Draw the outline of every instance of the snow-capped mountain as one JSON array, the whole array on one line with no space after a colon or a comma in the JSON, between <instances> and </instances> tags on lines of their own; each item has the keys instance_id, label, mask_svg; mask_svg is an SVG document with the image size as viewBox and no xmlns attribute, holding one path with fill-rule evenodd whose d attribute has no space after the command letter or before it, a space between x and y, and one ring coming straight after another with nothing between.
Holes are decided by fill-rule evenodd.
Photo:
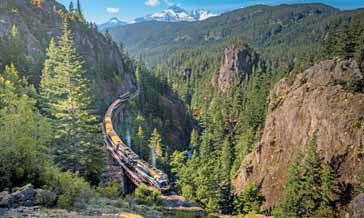
<instances>
[{"instance_id":1,"label":"snow-capped mountain","mask_svg":"<svg viewBox=\"0 0 364 218\"><path fill-rule=\"evenodd\" d=\"M129 23L121 21L118 18L114 17L112 18L107 22L98 26L101 31L111 28L119 26L127 25Z\"/></svg>"},{"instance_id":2,"label":"snow-capped mountain","mask_svg":"<svg viewBox=\"0 0 364 218\"><path fill-rule=\"evenodd\" d=\"M203 9L196 9L198 10L194 10L191 12L191 16L197 21L200 21L205 20L211 17L217 16L217 14L214 14L207 10Z\"/></svg>"},{"instance_id":3,"label":"snow-capped mountain","mask_svg":"<svg viewBox=\"0 0 364 218\"><path fill-rule=\"evenodd\" d=\"M202 9L196 10L189 12L185 10L178 6L174 5L163 11L148 15L147 16L135 19L133 23L138 23L148 21L156 21L171 22L175 22L188 21L186 22L199 21L204 20L210 17L217 16L217 15L212 13L207 10Z\"/></svg>"},{"instance_id":4,"label":"snow-capped mountain","mask_svg":"<svg viewBox=\"0 0 364 218\"><path fill-rule=\"evenodd\" d=\"M207 10L203 9L194 10L190 12L187 11L178 6L174 5L163 11L137 18L130 22L129 23L121 21L115 17L111 19L107 22L98 26L101 31L115 27L127 25L127 24L140 23L148 21L152 21L173 22L179 22L184 21L186 22L201 21L211 17L218 16L217 14L214 14Z\"/></svg>"}]
</instances>

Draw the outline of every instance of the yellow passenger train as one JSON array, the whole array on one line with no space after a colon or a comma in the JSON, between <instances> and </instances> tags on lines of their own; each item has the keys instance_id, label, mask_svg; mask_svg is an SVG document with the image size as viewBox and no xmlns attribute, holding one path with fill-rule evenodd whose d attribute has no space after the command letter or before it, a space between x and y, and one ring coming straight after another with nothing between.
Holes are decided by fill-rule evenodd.
<instances>
[{"instance_id":1,"label":"yellow passenger train","mask_svg":"<svg viewBox=\"0 0 364 218\"><path fill-rule=\"evenodd\" d=\"M130 169L141 178L143 179L145 183L154 189L156 189L163 193L168 192L170 188L170 184L167 175L161 171L151 166L150 164L143 160L124 143L121 139L116 133L113 126L112 119L113 113L116 108L120 106L120 104L125 102L130 99L130 94L129 92L121 96L110 105L106 113L104 120L105 138L108 143L112 145L115 152L120 155L121 158L126 165Z\"/></svg>"}]
</instances>

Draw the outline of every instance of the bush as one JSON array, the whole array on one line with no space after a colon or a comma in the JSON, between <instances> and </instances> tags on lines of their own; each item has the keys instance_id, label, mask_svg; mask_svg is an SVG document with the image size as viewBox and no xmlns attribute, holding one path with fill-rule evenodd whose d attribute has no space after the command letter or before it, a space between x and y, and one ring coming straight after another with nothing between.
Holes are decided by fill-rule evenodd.
<instances>
[{"instance_id":1,"label":"bush","mask_svg":"<svg viewBox=\"0 0 364 218\"><path fill-rule=\"evenodd\" d=\"M159 204L161 200L161 196L159 192L152 190L148 189L148 187L144 185L140 185L135 191L134 195L138 202L142 204L153 205Z\"/></svg>"},{"instance_id":2,"label":"bush","mask_svg":"<svg viewBox=\"0 0 364 218\"><path fill-rule=\"evenodd\" d=\"M244 189L239 198L235 201L235 205L238 213L241 214L248 214L252 212L259 213L260 211L260 207L264 200L264 198L260 195L258 187L253 183L249 183Z\"/></svg>"},{"instance_id":3,"label":"bush","mask_svg":"<svg viewBox=\"0 0 364 218\"><path fill-rule=\"evenodd\" d=\"M68 172L62 172L58 169L54 167L48 167L46 171L43 176L43 181L46 181L46 187L51 190L53 190L58 194L57 205L62 208L75 208L77 209L84 208L92 197L95 195L94 191L91 189L90 184L86 182L83 178L76 176Z\"/></svg>"},{"instance_id":4,"label":"bush","mask_svg":"<svg viewBox=\"0 0 364 218\"><path fill-rule=\"evenodd\" d=\"M116 182L115 182L108 184L104 187L98 187L97 189L98 193L99 193L104 197L108 198L113 199L119 198L121 195L120 184Z\"/></svg>"}]
</instances>

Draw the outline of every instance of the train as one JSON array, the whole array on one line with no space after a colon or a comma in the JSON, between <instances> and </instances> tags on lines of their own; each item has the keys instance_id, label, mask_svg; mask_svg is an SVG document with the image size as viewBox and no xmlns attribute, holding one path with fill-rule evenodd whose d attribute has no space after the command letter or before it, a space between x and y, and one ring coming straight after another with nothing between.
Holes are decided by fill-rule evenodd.
<instances>
[{"instance_id":1,"label":"train","mask_svg":"<svg viewBox=\"0 0 364 218\"><path fill-rule=\"evenodd\" d=\"M143 179L145 184L155 190L155 189L163 193L167 193L171 187L168 177L165 173L158 169L153 167L152 165L147 162L143 160L131 149L126 145L116 133L113 126L112 119L113 114L115 109L123 103L127 101L131 98L131 93L127 92L116 99L109 107L107 111L104 119L104 123L105 139L108 144L112 145L114 152L118 154L127 167L137 174L137 175Z\"/></svg>"}]
</instances>

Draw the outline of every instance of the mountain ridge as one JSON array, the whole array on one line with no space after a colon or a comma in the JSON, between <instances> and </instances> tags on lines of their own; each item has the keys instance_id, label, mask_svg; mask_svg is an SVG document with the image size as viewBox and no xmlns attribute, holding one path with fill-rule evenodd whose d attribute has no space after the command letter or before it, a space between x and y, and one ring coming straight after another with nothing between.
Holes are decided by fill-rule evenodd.
<instances>
[{"instance_id":1,"label":"mountain ridge","mask_svg":"<svg viewBox=\"0 0 364 218\"><path fill-rule=\"evenodd\" d=\"M142 55L146 57L145 61L151 65L158 63L158 59L162 60L178 49L187 49L218 44L237 37L246 41L258 50L262 48L271 47L275 47L274 52L281 50L278 46L285 44L290 45L291 48L299 46L304 46L308 44L302 41L311 40L313 43L309 45L315 48L314 44L317 43L325 37L326 31L331 19L338 14L344 14L337 9L327 5L321 4L294 4L290 5L281 5L277 6L259 5L251 6L222 14L222 15L198 22L179 22L175 23L163 22L144 22L110 29L110 33L116 41L123 41L125 48L133 55ZM294 56L297 54L290 54L286 52L276 56ZM142 28L143 33L139 32Z\"/></svg>"},{"instance_id":2,"label":"mountain ridge","mask_svg":"<svg viewBox=\"0 0 364 218\"><path fill-rule=\"evenodd\" d=\"M181 22L192 22L203 21L207 19L213 17L220 15L212 13L208 10L204 9L195 9L191 11L188 11L176 5L172 5L168 9L141 17L136 18L129 22L121 21L116 17L111 18L108 22L98 25L101 31L112 28L139 23L150 22L154 21L161 22L174 22L172 23Z\"/></svg>"}]
</instances>

